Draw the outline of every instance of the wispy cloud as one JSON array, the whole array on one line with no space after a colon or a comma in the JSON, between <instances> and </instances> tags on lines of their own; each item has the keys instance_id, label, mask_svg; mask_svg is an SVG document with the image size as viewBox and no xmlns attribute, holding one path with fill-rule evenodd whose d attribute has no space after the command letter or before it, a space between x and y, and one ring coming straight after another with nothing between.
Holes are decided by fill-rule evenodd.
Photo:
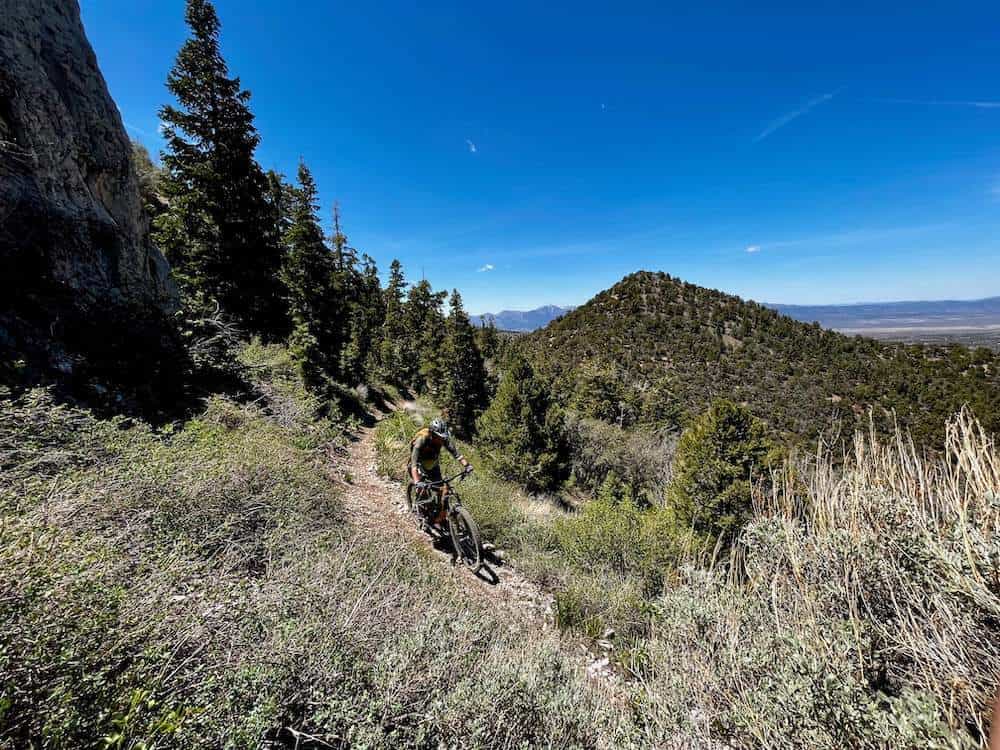
<instances>
[{"instance_id":1,"label":"wispy cloud","mask_svg":"<svg viewBox=\"0 0 1000 750\"><path fill-rule=\"evenodd\" d=\"M844 89L839 89L822 95L808 101L798 109L787 113L777 118L767 125L758 135L753 142L759 142L796 119L806 114L816 107L832 99Z\"/></svg>"},{"instance_id":2,"label":"wispy cloud","mask_svg":"<svg viewBox=\"0 0 1000 750\"><path fill-rule=\"evenodd\" d=\"M144 136L151 137L151 133L128 122L123 120L123 123L126 129L133 132Z\"/></svg>"},{"instance_id":3,"label":"wispy cloud","mask_svg":"<svg viewBox=\"0 0 1000 750\"><path fill-rule=\"evenodd\" d=\"M910 104L932 106L949 106L968 107L982 109L1000 109L1000 101L986 100L948 100L926 99L892 98L876 98L871 101L895 104Z\"/></svg>"},{"instance_id":4,"label":"wispy cloud","mask_svg":"<svg viewBox=\"0 0 1000 750\"><path fill-rule=\"evenodd\" d=\"M473 154L477 153L478 149L475 143L468 139L466 139L465 142L467 146L469 152Z\"/></svg>"},{"instance_id":5,"label":"wispy cloud","mask_svg":"<svg viewBox=\"0 0 1000 750\"><path fill-rule=\"evenodd\" d=\"M479 268L478 267L477 272L483 273L484 272L489 272L494 270L495 266L492 264L487 263Z\"/></svg>"},{"instance_id":6,"label":"wispy cloud","mask_svg":"<svg viewBox=\"0 0 1000 750\"><path fill-rule=\"evenodd\" d=\"M864 228L787 240L767 241L745 247L745 252L753 254L766 250L780 250L800 248L830 248L861 245L873 243L909 240L928 234L951 228L953 224L947 223L928 224L878 228Z\"/></svg>"}]
</instances>

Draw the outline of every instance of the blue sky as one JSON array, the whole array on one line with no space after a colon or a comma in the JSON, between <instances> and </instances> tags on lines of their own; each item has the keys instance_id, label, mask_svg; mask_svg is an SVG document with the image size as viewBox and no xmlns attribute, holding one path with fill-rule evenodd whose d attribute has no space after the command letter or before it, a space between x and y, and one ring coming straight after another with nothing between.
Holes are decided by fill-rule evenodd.
<instances>
[{"instance_id":1,"label":"blue sky","mask_svg":"<svg viewBox=\"0 0 1000 750\"><path fill-rule=\"evenodd\" d=\"M1000 4L963 2L730 4L600 3L451 3L218 0L224 55L253 95L262 164L292 176L301 155L315 172L326 209L338 199L351 243L375 257L383 269L397 256L412 280L423 273L437 288L459 287L471 312L582 302L631 271L650 268L765 302L801 303L984 297L1000 292ZM82 0L84 24L131 135L158 151L157 110L168 96L163 83L185 34L182 0Z\"/></svg>"}]
</instances>

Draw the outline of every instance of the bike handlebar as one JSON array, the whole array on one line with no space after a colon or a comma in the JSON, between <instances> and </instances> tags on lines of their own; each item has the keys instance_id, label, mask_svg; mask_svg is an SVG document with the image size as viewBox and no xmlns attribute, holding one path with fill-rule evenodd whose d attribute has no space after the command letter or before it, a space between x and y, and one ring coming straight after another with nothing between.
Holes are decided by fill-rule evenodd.
<instances>
[{"instance_id":1,"label":"bike handlebar","mask_svg":"<svg viewBox=\"0 0 1000 750\"><path fill-rule=\"evenodd\" d=\"M462 469L464 470L450 477L434 482L420 482L418 485L428 488L438 487L447 484L456 479L463 480L470 473L469 469Z\"/></svg>"}]
</instances>

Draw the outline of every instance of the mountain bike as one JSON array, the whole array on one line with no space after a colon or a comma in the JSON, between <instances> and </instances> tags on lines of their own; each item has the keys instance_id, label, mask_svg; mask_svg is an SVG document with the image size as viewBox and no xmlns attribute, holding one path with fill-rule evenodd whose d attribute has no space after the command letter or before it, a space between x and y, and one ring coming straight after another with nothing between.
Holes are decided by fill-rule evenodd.
<instances>
[{"instance_id":1,"label":"mountain bike","mask_svg":"<svg viewBox=\"0 0 1000 750\"><path fill-rule=\"evenodd\" d=\"M460 496L450 484L454 479L464 480L467 473L463 471L450 477L437 481L409 482L406 489L407 504L410 511L416 516L422 527L433 528L431 519L436 515L440 507L440 502L444 502L448 528L455 554L464 564L474 570L478 570L482 563L483 552L478 527L471 515L462 505ZM447 493L439 492L446 487Z\"/></svg>"}]
</instances>

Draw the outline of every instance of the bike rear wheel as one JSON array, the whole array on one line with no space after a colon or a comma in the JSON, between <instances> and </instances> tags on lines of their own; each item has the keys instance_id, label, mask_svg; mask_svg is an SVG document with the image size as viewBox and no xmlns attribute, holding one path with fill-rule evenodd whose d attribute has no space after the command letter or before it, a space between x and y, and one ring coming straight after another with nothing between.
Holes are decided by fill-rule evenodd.
<instances>
[{"instance_id":1,"label":"bike rear wheel","mask_svg":"<svg viewBox=\"0 0 1000 750\"><path fill-rule=\"evenodd\" d=\"M449 517L449 529L455 553L465 565L475 570L480 567L482 560L482 547L478 528L470 513L460 506Z\"/></svg>"}]
</instances>

